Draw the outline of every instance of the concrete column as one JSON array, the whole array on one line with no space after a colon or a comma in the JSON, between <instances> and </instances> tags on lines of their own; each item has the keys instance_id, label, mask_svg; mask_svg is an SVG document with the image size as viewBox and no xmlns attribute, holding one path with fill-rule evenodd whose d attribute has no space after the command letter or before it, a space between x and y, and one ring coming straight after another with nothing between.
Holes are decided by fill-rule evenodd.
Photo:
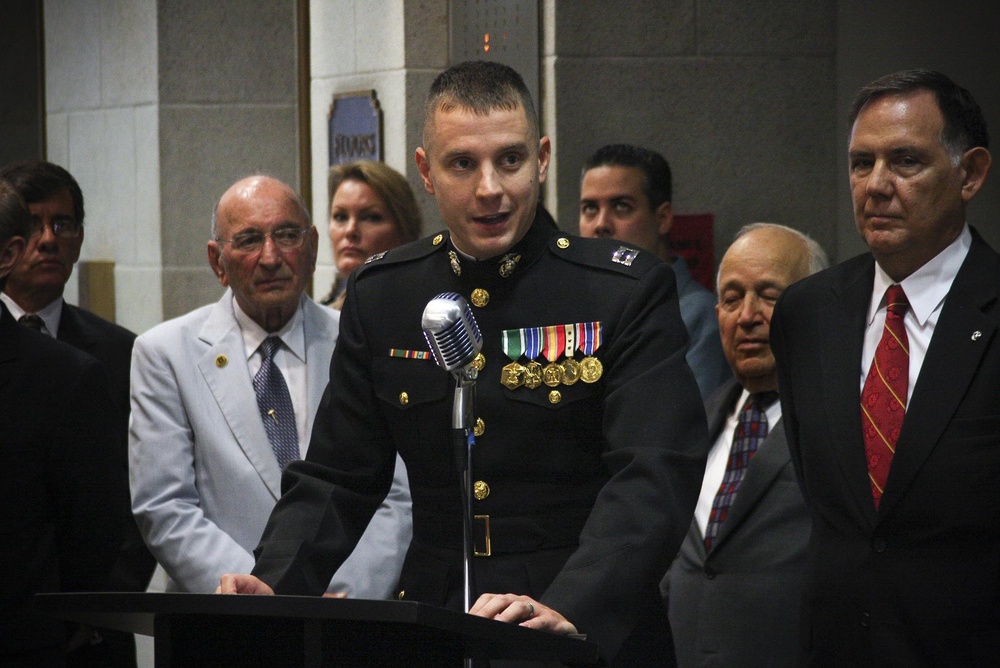
<instances>
[{"instance_id":1,"label":"concrete column","mask_svg":"<svg viewBox=\"0 0 1000 668\"><path fill-rule=\"evenodd\" d=\"M119 324L140 331L160 321L162 306L160 286L160 227L156 7L154 0L106 0L84 3L67 0L49 0L44 3L44 21L48 160L65 166L79 182L84 193L86 235L80 260L115 261L115 298ZM66 300L78 302L76 275L67 284Z\"/></svg>"},{"instance_id":2,"label":"concrete column","mask_svg":"<svg viewBox=\"0 0 1000 668\"><path fill-rule=\"evenodd\" d=\"M117 322L138 332L218 298L222 290L208 268L205 250L213 205L227 186L240 177L261 170L298 186L295 1L260 3L249 0L226 0L210 3L168 0L97 0L85 3L68 0L49 0L44 3L48 159L67 167L82 185L87 215L82 260L114 260ZM71 279L65 296L77 302L77 282Z\"/></svg>"},{"instance_id":3,"label":"concrete column","mask_svg":"<svg viewBox=\"0 0 1000 668\"><path fill-rule=\"evenodd\" d=\"M335 274L326 228L329 215L327 123L334 94L369 89L375 90L383 115L384 162L406 175L416 194L424 216L425 234L442 227L435 203L425 192L414 162L414 151L421 142L424 99L431 81L448 63L447 0L310 0L311 63L312 81L311 99L313 212L321 237L319 265L314 282L315 295L321 297L332 283Z\"/></svg>"}]
</instances>

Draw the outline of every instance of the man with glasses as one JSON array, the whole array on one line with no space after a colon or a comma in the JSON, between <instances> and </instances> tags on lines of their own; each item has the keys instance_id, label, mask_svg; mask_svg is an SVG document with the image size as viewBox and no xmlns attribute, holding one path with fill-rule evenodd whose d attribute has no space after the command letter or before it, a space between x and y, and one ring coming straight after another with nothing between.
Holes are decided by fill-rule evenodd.
<instances>
[{"instance_id":1,"label":"man with glasses","mask_svg":"<svg viewBox=\"0 0 1000 668\"><path fill-rule=\"evenodd\" d=\"M314 416L329 375L330 360L337 336L339 313L315 304L304 292L315 269L318 235L300 198L289 186L269 177L253 176L234 183L216 205L208 251L209 264L226 291L221 300L151 329L136 340L132 372L132 425L130 433L130 474L133 509L145 540L169 576L168 591L213 592L222 574L253 568L253 551L279 495L282 470L289 461L304 457ZM386 598L395 587L410 538L410 502L404 467L398 462L392 487L356 551L332 579L329 590L363 598Z\"/></svg>"},{"instance_id":2,"label":"man with glasses","mask_svg":"<svg viewBox=\"0 0 1000 668\"><path fill-rule=\"evenodd\" d=\"M84 203L80 185L66 169L48 162L27 162L8 166L0 170L0 178L7 180L28 206L31 216L31 226L23 256L10 273L5 289L0 297L15 319L21 323L88 353L102 364L109 378L112 396L111 421L115 428L115 439L106 446L112 448L117 466L113 471L122 486L126 486L130 359L135 334L90 312L67 303L63 298L64 289L79 258L84 237ZM123 540L108 586L114 591L145 591L155 567L155 561L146 548L137 530L127 503L118 508ZM71 666L136 666L134 640L130 635L104 631L67 658Z\"/></svg>"}]
</instances>

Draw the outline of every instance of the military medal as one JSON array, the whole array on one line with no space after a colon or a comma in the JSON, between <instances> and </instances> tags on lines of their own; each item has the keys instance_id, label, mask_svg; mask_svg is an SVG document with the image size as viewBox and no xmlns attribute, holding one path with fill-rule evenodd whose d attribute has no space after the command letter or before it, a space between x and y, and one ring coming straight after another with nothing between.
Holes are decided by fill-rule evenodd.
<instances>
[{"instance_id":1,"label":"military medal","mask_svg":"<svg viewBox=\"0 0 1000 668\"><path fill-rule=\"evenodd\" d=\"M534 361L541 353L543 342L543 328L539 327L532 327L522 329L525 346L524 356L530 361L526 367L524 378L525 386L531 389L537 388L542 383L542 367L540 363Z\"/></svg>"},{"instance_id":2,"label":"military medal","mask_svg":"<svg viewBox=\"0 0 1000 668\"><path fill-rule=\"evenodd\" d=\"M603 364L595 357L586 357L580 362L581 370L580 379L586 383L593 383L600 379L603 372Z\"/></svg>"},{"instance_id":3,"label":"military medal","mask_svg":"<svg viewBox=\"0 0 1000 668\"><path fill-rule=\"evenodd\" d=\"M600 379L603 373L603 364L593 355L600 346L602 335L600 322L592 322L588 323L577 323L576 328L577 348L583 352L586 357L580 362L581 369L580 378L584 383L593 383Z\"/></svg>"},{"instance_id":4,"label":"military medal","mask_svg":"<svg viewBox=\"0 0 1000 668\"><path fill-rule=\"evenodd\" d=\"M562 363L563 369L562 383L565 385L572 385L580 379L582 371L581 364L572 358L568 358Z\"/></svg>"},{"instance_id":5,"label":"military medal","mask_svg":"<svg viewBox=\"0 0 1000 668\"><path fill-rule=\"evenodd\" d=\"M526 368L517 362L512 362L501 369L501 384L511 390L521 387L525 382L523 376L526 370Z\"/></svg>"},{"instance_id":6,"label":"military medal","mask_svg":"<svg viewBox=\"0 0 1000 668\"><path fill-rule=\"evenodd\" d=\"M543 337L542 354L549 363L542 371L542 380L548 387L556 387L562 382L565 371L562 365L556 364L556 360L563 354L565 345L565 324L543 327Z\"/></svg>"},{"instance_id":7,"label":"military medal","mask_svg":"<svg viewBox=\"0 0 1000 668\"><path fill-rule=\"evenodd\" d=\"M567 323L564 327L565 351L567 359L562 362L563 371L562 382L565 385L573 385L579 380L581 371L580 364L573 358L576 342L575 334L576 330L576 325Z\"/></svg>"},{"instance_id":8,"label":"military medal","mask_svg":"<svg viewBox=\"0 0 1000 668\"><path fill-rule=\"evenodd\" d=\"M542 367L540 363L532 361L525 367L524 378L524 385L530 389L536 389L542 382Z\"/></svg>"},{"instance_id":9,"label":"military medal","mask_svg":"<svg viewBox=\"0 0 1000 668\"><path fill-rule=\"evenodd\" d=\"M526 368L517 362L524 350L524 341L523 330L504 330L502 334L502 348L505 355L512 361L501 369L501 384L511 390L515 389L524 385L524 375Z\"/></svg>"}]
</instances>

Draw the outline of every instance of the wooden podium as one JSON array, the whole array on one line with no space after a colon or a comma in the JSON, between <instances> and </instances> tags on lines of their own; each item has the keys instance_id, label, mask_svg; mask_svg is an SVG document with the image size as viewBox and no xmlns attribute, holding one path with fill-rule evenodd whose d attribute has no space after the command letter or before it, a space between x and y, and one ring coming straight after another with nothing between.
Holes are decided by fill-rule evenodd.
<instances>
[{"instance_id":1,"label":"wooden podium","mask_svg":"<svg viewBox=\"0 0 1000 668\"><path fill-rule=\"evenodd\" d=\"M81 593L73 594L36 594L34 607L43 613L97 627L155 636L155 668L289 667L316 668L330 666L461 666L467 657L488 665L489 660L537 661L570 665L595 665L599 659L597 644L473 616L415 602L380 601L291 596L268 596L165 593Z\"/></svg>"}]
</instances>

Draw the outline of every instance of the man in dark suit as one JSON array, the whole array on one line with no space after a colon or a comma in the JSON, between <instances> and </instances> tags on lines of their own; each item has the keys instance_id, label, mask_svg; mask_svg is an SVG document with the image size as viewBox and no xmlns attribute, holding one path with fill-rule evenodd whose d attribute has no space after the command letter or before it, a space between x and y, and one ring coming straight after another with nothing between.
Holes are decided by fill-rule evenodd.
<instances>
[{"instance_id":1,"label":"man in dark suit","mask_svg":"<svg viewBox=\"0 0 1000 668\"><path fill-rule=\"evenodd\" d=\"M828 266L826 256L817 243L796 230L776 224L755 223L740 230L720 263L716 311L723 349L734 376L705 402L712 444L694 521L661 587L668 604L678 666L793 666L797 651L799 614L810 522L793 470L781 420L776 364L769 345L769 327L775 300L788 285ZM751 443L745 430L753 425L757 430ZM746 423L751 415L756 425Z\"/></svg>"},{"instance_id":2,"label":"man in dark suit","mask_svg":"<svg viewBox=\"0 0 1000 668\"><path fill-rule=\"evenodd\" d=\"M121 477L106 474L116 464L115 453L106 443L115 438L115 426L106 416L110 396L105 372L97 361L71 347L17 325L4 304L0 304L0 455L5 463L0 470L0 572L4 573L0 593L0 666L63 666L67 650L85 644L91 632L75 632L68 639L64 622L34 614L27 609L35 592L106 590L107 577L121 541L121 524L114 510L127 501L127 490ZM29 211L10 185L0 179L0 288L25 249L30 223Z\"/></svg>"},{"instance_id":3,"label":"man in dark suit","mask_svg":"<svg viewBox=\"0 0 1000 668\"><path fill-rule=\"evenodd\" d=\"M64 301L64 288L79 257L84 236L84 209L82 192L76 180L62 167L46 162L32 162L11 165L0 170L0 176L9 182L27 204L33 220L24 255L11 272L1 298L15 319L93 356L103 365L109 378L113 401L115 437L105 445L113 450L115 464L111 469L127 486L127 442L129 407L129 375L134 333ZM145 591L156 564L142 540L128 504L117 510L123 530L123 545L107 586L115 591ZM71 659L78 665L135 666L134 640L125 634L102 632L107 642L88 645Z\"/></svg>"},{"instance_id":4,"label":"man in dark suit","mask_svg":"<svg viewBox=\"0 0 1000 668\"><path fill-rule=\"evenodd\" d=\"M966 208L985 181L991 163L985 119L972 96L941 73L913 70L885 76L862 89L852 106L849 169L856 224L870 251L786 289L775 311L772 332L786 432L792 457L814 523L804 611L803 652L806 665L855 666L994 666L1000 653L1000 436L1000 258L965 221Z\"/></svg>"}]
</instances>

